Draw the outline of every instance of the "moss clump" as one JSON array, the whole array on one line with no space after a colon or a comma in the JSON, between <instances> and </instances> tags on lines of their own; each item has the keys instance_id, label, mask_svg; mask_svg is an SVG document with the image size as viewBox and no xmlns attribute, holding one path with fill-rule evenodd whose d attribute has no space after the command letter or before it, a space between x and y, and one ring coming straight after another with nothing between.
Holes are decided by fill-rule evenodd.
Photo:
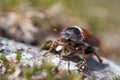
<instances>
[{"instance_id":1,"label":"moss clump","mask_svg":"<svg viewBox=\"0 0 120 80\"><path fill-rule=\"evenodd\" d=\"M112 79L114 80L120 80L120 76L117 76Z\"/></svg>"},{"instance_id":2,"label":"moss clump","mask_svg":"<svg viewBox=\"0 0 120 80\"><path fill-rule=\"evenodd\" d=\"M5 55L3 54L0 55L0 60L2 60L5 65L6 63L7 65L8 61Z\"/></svg>"},{"instance_id":3,"label":"moss clump","mask_svg":"<svg viewBox=\"0 0 120 80\"><path fill-rule=\"evenodd\" d=\"M45 80L43 79L50 80L80 80L82 79L82 75L81 75L78 73L68 73L65 69L64 71L60 71L56 72L52 70L56 69L56 67L55 67L47 61L45 60L44 59L42 63L43 63L41 66L35 65L32 67L28 66L30 65L26 66L23 66L20 62L21 58L21 54L19 53L18 53L14 61L12 58L12 61L7 60L6 56L2 54L0 57L0 60L3 61L3 65L1 67L1 71L2 79L4 80L8 80L10 78L12 80L21 79L30 80L34 80L38 79L37 80L41 79ZM18 72L20 73L17 73L17 77L13 75L16 74L16 72ZM2 70L4 67L5 69L5 70L3 73ZM19 62L16 62L17 61Z\"/></svg>"},{"instance_id":4,"label":"moss clump","mask_svg":"<svg viewBox=\"0 0 120 80\"><path fill-rule=\"evenodd\" d=\"M17 53L16 59L19 63L20 62L22 55L21 57L21 53Z\"/></svg>"}]
</instances>

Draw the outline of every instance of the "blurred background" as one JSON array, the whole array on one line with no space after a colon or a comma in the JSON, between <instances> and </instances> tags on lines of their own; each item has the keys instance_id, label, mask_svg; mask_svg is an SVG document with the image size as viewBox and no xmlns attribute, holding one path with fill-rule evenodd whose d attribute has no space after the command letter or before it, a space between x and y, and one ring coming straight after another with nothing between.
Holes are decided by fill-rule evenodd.
<instances>
[{"instance_id":1,"label":"blurred background","mask_svg":"<svg viewBox=\"0 0 120 80\"><path fill-rule=\"evenodd\" d=\"M0 0L0 36L4 37L18 41L35 46L39 46L48 39L53 38L57 38L59 34L60 31L65 27L75 25L81 26L91 32L97 37L98 37L101 42L100 51L100 55L105 57L119 64L120 64L120 51L119 53L120 45L119 43L120 39L120 35L119 37L120 31L120 9L119 11L120 5L119 6L120 0ZM59 32L55 32L52 30L57 28Z\"/></svg>"}]
</instances>

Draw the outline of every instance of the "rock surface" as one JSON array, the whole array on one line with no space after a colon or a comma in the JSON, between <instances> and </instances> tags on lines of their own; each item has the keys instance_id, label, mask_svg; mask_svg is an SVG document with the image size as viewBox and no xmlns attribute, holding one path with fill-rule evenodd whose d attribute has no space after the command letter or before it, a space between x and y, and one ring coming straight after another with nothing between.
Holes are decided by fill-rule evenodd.
<instances>
[{"instance_id":1,"label":"rock surface","mask_svg":"<svg viewBox=\"0 0 120 80\"><path fill-rule=\"evenodd\" d=\"M50 54L49 53L47 57L44 57L43 55L45 51L43 51L39 48L27 45L17 42L13 41L14 40L9 40L5 38L0 37L0 54L5 54L8 59L11 57L15 57L18 51L21 51L22 53L22 57L20 62L24 65L28 65L33 66L35 64L40 65L42 64L42 60L47 60L53 64L53 65L57 66L59 62L60 58L59 59L59 55ZM103 63L102 64L98 62L96 58L94 57L92 58L88 58L87 62L90 72L91 75L90 75L83 70L83 72L87 75L87 79L90 80L113 80L114 77L119 76L120 76L120 66L117 65L111 61L107 59L103 58L101 59L103 59ZM59 69L64 69L68 70L68 64L69 66L69 70L72 71L77 71L80 69L75 65L77 64L73 61L68 60L64 59L62 60L61 61L61 65L60 63Z\"/></svg>"}]
</instances>

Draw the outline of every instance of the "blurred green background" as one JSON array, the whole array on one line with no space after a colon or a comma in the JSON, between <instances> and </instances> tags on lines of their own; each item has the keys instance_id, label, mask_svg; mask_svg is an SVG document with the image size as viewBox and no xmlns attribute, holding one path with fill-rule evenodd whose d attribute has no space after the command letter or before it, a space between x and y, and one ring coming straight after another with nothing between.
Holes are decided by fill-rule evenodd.
<instances>
[{"instance_id":1,"label":"blurred green background","mask_svg":"<svg viewBox=\"0 0 120 80\"><path fill-rule=\"evenodd\" d=\"M120 43L119 45L120 38L119 33L120 35L120 15L119 17L120 12L119 7L120 9L120 0L0 0L0 35L9 38L19 41L34 45L41 45L41 43L45 41L48 37L52 35L53 37L58 36L58 34L53 32L52 31L53 28L57 28L61 31L64 27L74 25L79 25L87 29L97 36L100 39L101 43L100 51L101 55L110 58L110 59L118 62L119 65L120 58L119 60L120 54L119 50L120 48Z\"/></svg>"}]
</instances>

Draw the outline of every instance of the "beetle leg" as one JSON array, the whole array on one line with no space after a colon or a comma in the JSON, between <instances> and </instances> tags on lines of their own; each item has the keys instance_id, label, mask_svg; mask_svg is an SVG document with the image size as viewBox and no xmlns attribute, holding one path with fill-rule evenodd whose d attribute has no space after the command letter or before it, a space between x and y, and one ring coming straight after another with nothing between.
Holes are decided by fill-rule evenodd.
<instances>
[{"instance_id":1,"label":"beetle leg","mask_svg":"<svg viewBox=\"0 0 120 80\"><path fill-rule=\"evenodd\" d=\"M71 50L67 48L67 50L70 52L64 55L66 56L73 55L76 53L77 53L78 49L76 48L73 50Z\"/></svg>"},{"instance_id":2,"label":"beetle leg","mask_svg":"<svg viewBox=\"0 0 120 80\"><path fill-rule=\"evenodd\" d=\"M89 67L88 67L85 54L84 49L80 50L82 51L82 56L85 63L85 67L86 66L89 73L90 73Z\"/></svg>"},{"instance_id":3,"label":"beetle leg","mask_svg":"<svg viewBox=\"0 0 120 80\"><path fill-rule=\"evenodd\" d=\"M100 63L102 63L102 60L96 52L93 52L94 55L98 58Z\"/></svg>"},{"instance_id":4,"label":"beetle leg","mask_svg":"<svg viewBox=\"0 0 120 80\"><path fill-rule=\"evenodd\" d=\"M82 48L82 56L85 62L86 62L86 58L84 50Z\"/></svg>"},{"instance_id":5,"label":"beetle leg","mask_svg":"<svg viewBox=\"0 0 120 80\"><path fill-rule=\"evenodd\" d=\"M63 46L62 51L60 54L60 58L62 58L65 54L65 46L64 48Z\"/></svg>"},{"instance_id":6,"label":"beetle leg","mask_svg":"<svg viewBox=\"0 0 120 80\"><path fill-rule=\"evenodd\" d=\"M78 62L76 66L79 67L79 71L81 71L85 68L86 64L84 60L82 58L82 60Z\"/></svg>"},{"instance_id":7,"label":"beetle leg","mask_svg":"<svg viewBox=\"0 0 120 80\"><path fill-rule=\"evenodd\" d=\"M71 73L70 68L70 61L68 61L68 72Z\"/></svg>"},{"instance_id":8,"label":"beetle leg","mask_svg":"<svg viewBox=\"0 0 120 80\"><path fill-rule=\"evenodd\" d=\"M52 43L49 50L48 51L44 53L44 57L45 56L53 49L57 42L55 41L56 42L52 42Z\"/></svg>"},{"instance_id":9,"label":"beetle leg","mask_svg":"<svg viewBox=\"0 0 120 80\"><path fill-rule=\"evenodd\" d=\"M65 47L63 47L61 52L60 55L60 60L58 64L58 66L59 66L63 57L65 51Z\"/></svg>"},{"instance_id":10,"label":"beetle leg","mask_svg":"<svg viewBox=\"0 0 120 80\"><path fill-rule=\"evenodd\" d=\"M65 47L63 47L61 53L60 54L60 58L58 64L55 68L55 71L58 72L59 72L58 67L60 66L61 62L62 59L65 51Z\"/></svg>"},{"instance_id":11,"label":"beetle leg","mask_svg":"<svg viewBox=\"0 0 120 80\"><path fill-rule=\"evenodd\" d=\"M64 48L63 46L62 51L60 54L60 59L58 64L56 68L57 70L59 66L60 66L62 58L63 58L63 55L65 51L65 46Z\"/></svg>"},{"instance_id":12,"label":"beetle leg","mask_svg":"<svg viewBox=\"0 0 120 80\"><path fill-rule=\"evenodd\" d=\"M64 57L74 54L71 52L69 53L64 55Z\"/></svg>"},{"instance_id":13,"label":"beetle leg","mask_svg":"<svg viewBox=\"0 0 120 80\"><path fill-rule=\"evenodd\" d=\"M59 66L64 55L66 56L65 53L65 47L63 47L60 57L60 61L58 65ZM68 72L70 73L71 72L70 69L70 61L68 61Z\"/></svg>"},{"instance_id":14,"label":"beetle leg","mask_svg":"<svg viewBox=\"0 0 120 80\"><path fill-rule=\"evenodd\" d=\"M65 48L63 46L62 51L60 54L60 62L59 60L58 66L59 66L63 57L64 51L65 53Z\"/></svg>"}]
</instances>

